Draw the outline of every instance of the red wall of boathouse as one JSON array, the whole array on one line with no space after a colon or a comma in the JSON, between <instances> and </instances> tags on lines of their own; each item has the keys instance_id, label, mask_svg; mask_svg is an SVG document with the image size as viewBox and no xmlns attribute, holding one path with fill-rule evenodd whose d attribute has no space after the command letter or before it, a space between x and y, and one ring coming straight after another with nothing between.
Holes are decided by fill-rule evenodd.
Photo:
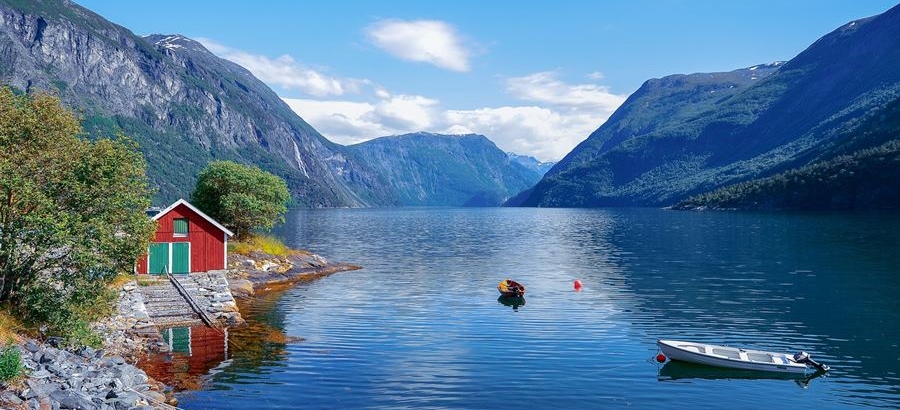
<instances>
[{"instance_id":1,"label":"red wall of boathouse","mask_svg":"<svg viewBox=\"0 0 900 410\"><path fill-rule=\"evenodd\" d=\"M225 269L226 233L183 204L180 204L157 220L157 228L155 236L152 242L156 243L179 242L190 242L190 272L201 272ZM188 236L174 236L174 219L183 218L188 219ZM138 261L136 271L140 274L146 274L148 270L148 255L144 254Z\"/></svg>"}]
</instances>

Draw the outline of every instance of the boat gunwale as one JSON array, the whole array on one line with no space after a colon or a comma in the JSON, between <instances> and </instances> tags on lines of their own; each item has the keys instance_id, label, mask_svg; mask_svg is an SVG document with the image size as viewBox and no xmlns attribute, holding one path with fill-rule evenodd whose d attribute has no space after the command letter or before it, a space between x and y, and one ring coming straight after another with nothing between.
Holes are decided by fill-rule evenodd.
<instances>
[{"instance_id":1,"label":"boat gunwale","mask_svg":"<svg viewBox=\"0 0 900 410\"><path fill-rule=\"evenodd\" d=\"M714 361L721 361L761 367L752 369L745 367L736 367L736 368L748 370L767 371L799 373L808 371L810 368L805 364L799 363L790 358L787 354L767 351L740 348L702 343L659 339L656 344L662 351L664 346L689 355ZM746 352L762 353L772 355L782 355L788 360L783 364L779 364L772 362L764 362L749 360L737 359L712 353L703 353L686 350L671 343L680 343L698 345L706 347L714 347L730 349ZM709 365L713 364L702 362L694 362Z\"/></svg>"}]
</instances>

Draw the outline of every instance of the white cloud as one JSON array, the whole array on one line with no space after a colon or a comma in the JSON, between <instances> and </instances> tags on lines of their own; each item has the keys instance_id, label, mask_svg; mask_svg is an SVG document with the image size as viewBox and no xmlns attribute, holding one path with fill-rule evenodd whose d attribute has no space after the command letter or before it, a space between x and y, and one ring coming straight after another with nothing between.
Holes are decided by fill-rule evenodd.
<instances>
[{"instance_id":1,"label":"white cloud","mask_svg":"<svg viewBox=\"0 0 900 410\"><path fill-rule=\"evenodd\" d=\"M436 100L420 96L408 95L394 95L377 103L373 111L368 114L368 118L389 128L404 131L411 131L426 130L432 127L436 113L435 107L440 103Z\"/></svg>"},{"instance_id":2,"label":"white cloud","mask_svg":"<svg viewBox=\"0 0 900 410\"><path fill-rule=\"evenodd\" d=\"M506 81L507 90L510 94L523 100L549 104L560 107L565 107L573 109L584 109L610 114L624 102L627 96L614 94L607 87L590 84L571 85L558 80L555 72L547 71L536 73L521 77L513 77Z\"/></svg>"},{"instance_id":3,"label":"white cloud","mask_svg":"<svg viewBox=\"0 0 900 410\"><path fill-rule=\"evenodd\" d=\"M341 95L359 92L361 85L369 83L365 80L349 79L332 77L298 63L289 55L283 55L277 58L273 59L263 55L254 54L224 46L208 39L200 38L196 39L213 53L246 68L257 78L268 84L301 91L310 95L319 97L333 95Z\"/></svg>"},{"instance_id":4,"label":"white cloud","mask_svg":"<svg viewBox=\"0 0 900 410\"><path fill-rule=\"evenodd\" d=\"M561 112L547 107L527 106L504 106L506 107L482 108L474 110L450 110L445 112L445 122L451 127L462 127L476 133L486 135L502 149L520 154L530 155L542 160L557 160L562 158L602 123L609 115L580 112Z\"/></svg>"},{"instance_id":5,"label":"white cloud","mask_svg":"<svg viewBox=\"0 0 900 410\"><path fill-rule=\"evenodd\" d=\"M334 101L327 101L307 99L297 99L283 98L290 108L330 140L345 145L359 143L377 136L393 134L392 130L387 129L383 125L366 118L368 114L374 110L374 105L366 102Z\"/></svg>"},{"instance_id":6,"label":"white cloud","mask_svg":"<svg viewBox=\"0 0 900 410\"><path fill-rule=\"evenodd\" d=\"M327 101L308 99L283 99L294 111L329 139L340 144L354 144L378 137L434 129L433 121L440 117L437 107L440 102L422 96L402 95L389 95L377 93L386 97L376 102Z\"/></svg>"},{"instance_id":7,"label":"white cloud","mask_svg":"<svg viewBox=\"0 0 900 410\"><path fill-rule=\"evenodd\" d=\"M447 110L443 118L449 129L460 127L488 136L502 149L520 154L531 155L542 160L557 160L562 158L599 126L625 101L627 95L614 94L607 87L591 84L568 84L558 79L556 72L538 72L526 76L509 78L505 81L506 91L512 96L524 101L539 103L538 105L488 107L472 110Z\"/></svg>"},{"instance_id":8,"label":"white cloud","mask_svg":"<svg viewBox=\"0 0 900 410\"><path fill-rule=\"evenodd\" d=\"M401 20L384 20L369 26L366 30L366 35L374 45L394 56L405 60L429 63L441 68L453 71L464 72L469 71L469 60L471 52L465 48L454 27L442 21L426 20L405 21Z\"/></svg>"},{"instance_id":9,"label":"white cloud","mask_svg":"<svg viewBox=\"0 0 900 410\"><path fill-rule=\"evenodd\" d=\"M600 80L605 78L605 74L599 71L594 71L596 72L589 73L586 77L592 80Z\"/></svg>"},{"instance_id":10,"label":"white cloud","mask_svg":"<svg viewBox=\"0 0 900 410\"><path fill-rule=\"evenodd\" d=\"M612 110L600 110L584 108L577 105L545 106L516 106L488 107L469 110L450 110L442 108L439 101L421 96L409 95L391 95L383 90L376 95L382 98L374 102L329 101L285 99L291 108L329 139L342 144L354 144L377 137L423 131L451 134L484 134L503 150L534 156L541 160L559 160L608 118Z\"/></svg>"},{"instance_id":11,"label":"white cloud","mask_svg":"<svg viewBox=\"0 0 900 410\"><path fill-rule=\"evenodd\" d=\"M474 134L475 132L463 125L458 124L455 124L441 132L446 134L455 135L459 135Z\"/></svg>"}]
</instances>

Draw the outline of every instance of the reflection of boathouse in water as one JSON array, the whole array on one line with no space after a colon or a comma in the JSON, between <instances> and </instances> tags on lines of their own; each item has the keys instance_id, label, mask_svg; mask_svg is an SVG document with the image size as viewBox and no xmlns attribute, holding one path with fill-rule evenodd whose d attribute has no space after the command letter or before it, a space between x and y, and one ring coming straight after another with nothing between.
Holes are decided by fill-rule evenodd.
<instances>
[{"instance_id":1,"label":"reflection of boathouse in water","mask_svg":"<svg viewBox=\"0 0 900 410\"><path fill-rule=\"evenodd\" d=\"M228 343L228 328L218 329L205 326L194 326L164 329L160 331L164 341L171 347L171 353L163 355L157 355L151 359L149 365L142 366L152 377L178 389L196 389L202 383L202 378L229 358Z\"/></svg>"}]
</instances>

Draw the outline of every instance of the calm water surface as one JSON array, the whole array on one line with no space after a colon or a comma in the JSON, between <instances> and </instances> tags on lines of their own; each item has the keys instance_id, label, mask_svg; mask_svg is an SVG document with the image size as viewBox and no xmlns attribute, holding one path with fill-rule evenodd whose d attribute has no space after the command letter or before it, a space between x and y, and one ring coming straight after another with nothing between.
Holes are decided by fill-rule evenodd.
<instances>
[{"instance_id":1,"label":"calm water surface","mask_svg":"<svg viewBox=\"0 0 900 410\"><path fill-rule=\"evenodd\" d=\"M192 409L254 409L277 408L320 409L474 409L679 408L711 409L900 407L900 215L704 213L638 209L563 210L559 209L427 209L293 210L276 234L292 245L312 250L329 258L364 265L364 270L339 274L274 295L265 295L244 308L252 326L231 330L225 359L204 376L205 389L180 393L181 407ZM783 379L652 362L658 338L680 339L790 352L804 349L835 370L812 380ZM525 305L509 306L499 303L495 284L505 277L514 278L528 287ZM574 293L572 281L578 277L585 288ZM306 340L285 340L281 333Z\"/></svg>"}]
</instances>

